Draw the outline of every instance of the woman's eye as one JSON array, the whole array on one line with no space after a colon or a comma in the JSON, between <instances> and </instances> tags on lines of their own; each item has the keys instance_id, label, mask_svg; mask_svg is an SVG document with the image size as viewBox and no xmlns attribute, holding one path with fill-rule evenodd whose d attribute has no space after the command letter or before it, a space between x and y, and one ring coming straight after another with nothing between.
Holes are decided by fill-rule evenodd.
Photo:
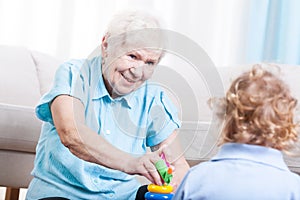
<instances>
[{"instance_id":1,"label":"woman's eye","mask_svg":"<svg viewBox=\"0 0 300 200\"><path fill-rule=\"evenodd\" d=\"M128 56L133 59L134 59L138 58L133 54L129 54Z\"/></svg>"},{"instance_id":2,"label":"woman's eye","mask_svg":"<svg viewBox=\"0 0 300 200\"><path fill-rule=\"evenodd\" d=\"M154 65L155 63L151 61L146 62L147 65Z\"/></svg>"}]
</instances>

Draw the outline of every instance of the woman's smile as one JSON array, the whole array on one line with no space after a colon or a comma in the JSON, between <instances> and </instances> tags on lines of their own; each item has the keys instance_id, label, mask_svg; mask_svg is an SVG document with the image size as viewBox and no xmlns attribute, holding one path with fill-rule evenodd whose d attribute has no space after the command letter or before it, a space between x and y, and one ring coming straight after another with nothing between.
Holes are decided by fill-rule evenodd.
<instances>
[{"instance_id":1,"label":"woman's smile","mask_svg":"<svg viewBox=\"0 0 300 200\"><path fill-rule=\"evenodd\" d=\"M122 77L128 82L132 84L136 83L137 81L138 80L133 80L130 78L125 76L124 73L121 73Z\"/></svg>"}]
</instances>

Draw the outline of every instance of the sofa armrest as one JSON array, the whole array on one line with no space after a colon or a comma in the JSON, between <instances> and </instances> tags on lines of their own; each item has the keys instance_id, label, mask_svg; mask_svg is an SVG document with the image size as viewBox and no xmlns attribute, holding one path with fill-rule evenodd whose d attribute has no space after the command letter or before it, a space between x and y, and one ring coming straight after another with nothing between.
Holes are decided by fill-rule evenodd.
<instances>
[{"instance_id":1,"label":"sofa armrest","mask_svg":"<svg viewBox=\"0 0 300 200\"><path fill-rule=\"evenodd\" d=\"M35 153L35 149L40 133L41 125L41 121L35 117L34 108L22 106L13 105L0 103L0 128L1 132L0 139L0 149L27 152Z\"/></svg>"}]
</instances>

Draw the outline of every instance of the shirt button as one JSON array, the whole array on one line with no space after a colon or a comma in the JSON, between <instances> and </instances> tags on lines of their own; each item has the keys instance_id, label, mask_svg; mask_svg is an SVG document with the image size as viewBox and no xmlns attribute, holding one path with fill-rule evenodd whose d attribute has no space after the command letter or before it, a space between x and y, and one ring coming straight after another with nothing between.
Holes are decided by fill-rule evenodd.
<instances>
[{"instance_id":1,"label":"shirt button","mask_svg":"<svg viewBox=\"0 0 300 200\"><path fill-rule=\"evenodd\" d=\"M113 194L108 195L111 197L113 197Z\"/></svg>"},{"instance_id":2,"label":"shirt button","mask_svg":"<svg viewBox=\"0 0 300 200\"><path fill-rule=\"evenodd\" d=\"M95 179L92 181L96 184L99 182L97 181L99 180Z\"/></svg>"},{"instance_id":3,"label":"shirt button","mask_svg":"<svg viewBox=\"0 0 300 200\"><path fill-rule=\"evenodd\" d=\"M111 134L110 130L106 130L106 134L109 135Z\"/></svg>"}]
</instances>

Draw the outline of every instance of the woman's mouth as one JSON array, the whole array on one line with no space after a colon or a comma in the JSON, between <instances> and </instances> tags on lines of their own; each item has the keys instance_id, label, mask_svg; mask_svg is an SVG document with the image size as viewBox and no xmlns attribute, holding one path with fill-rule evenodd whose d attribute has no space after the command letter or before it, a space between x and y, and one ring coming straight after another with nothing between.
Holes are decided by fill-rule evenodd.
<instances>
[{"instance_id":1,"label":"woman's mouth","mask_svg":"<svg viewBox=\"0 0 300 200\"><path fill-rule=\"evenodd\" d=\"M130 83L135 83L137 81L132 80L124 75L124 74L121 73L122 77L127 81Z\"/></svg>"}]
</instances>

